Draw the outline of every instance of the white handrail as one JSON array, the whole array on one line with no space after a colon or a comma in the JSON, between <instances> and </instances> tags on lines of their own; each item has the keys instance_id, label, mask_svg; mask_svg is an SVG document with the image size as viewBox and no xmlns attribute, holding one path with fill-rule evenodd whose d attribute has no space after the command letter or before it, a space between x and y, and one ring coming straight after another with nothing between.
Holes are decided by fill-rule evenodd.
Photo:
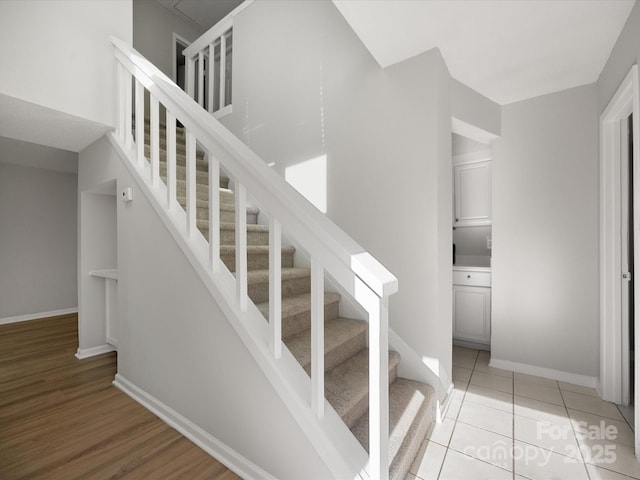
<instances>
[{"instance_id":1,"label":"white handrail","mask_svg":"<svg viewBox=\"0 0 640 480\"><path fill-rule=\"evenodd\" d=\"M136 114L140 113L139 102L140 83L149 93L154 112L151 122L159 122L154 103L159 102L167 111L168 124L178 120L184 125L186 146L186 224L184 228L186 238L200 235L196 227L195 141L215 163L215 170L221 164L236 183L236 303L241 313L247 310L246 221L245 208L247 191L275 221L271 223L294 238L310 255L312 267L312 327L314 347L312 353L312 398L310 404L318 417L322 418L324 391L322 375L324 354L322 301L323 272L327 272L369 314L369 385L369 431L370 447L369 476L385 480L388 476L388 299L398 288L397 279L379 262L304 198L252 151L153 65L123 41L112 37L117 60L128 76L119 75L119 107L126 113L118 115L117 135L124 145L131 146L131 120L126 120L127 113L131 117L131 74L136 80ZM152 177L144 178L153 188L157 188L157 125L151 124ZM210 245L211 258L202 260L213 273L220 262L217 245ZM170 183L175 181L175 151L167 156ZM132 151L139 152L142 135L138 129ZM276 358L280 349L273 345L282 341L271 337L271 348ZM146 161L136 158L135 167L141 171ZM280 326L276 324L272 335L279 335ZM270 278L279 278L278 271L270 273ZM143 123L136 117L136 130ZM171 148L175 149L175 139L171 138ZM218 229L220 225L210 225L210 229ZM270 242L271 249L280 242ZM220 221L212 216L211 221Z\"/></svg>"}]
</instances>

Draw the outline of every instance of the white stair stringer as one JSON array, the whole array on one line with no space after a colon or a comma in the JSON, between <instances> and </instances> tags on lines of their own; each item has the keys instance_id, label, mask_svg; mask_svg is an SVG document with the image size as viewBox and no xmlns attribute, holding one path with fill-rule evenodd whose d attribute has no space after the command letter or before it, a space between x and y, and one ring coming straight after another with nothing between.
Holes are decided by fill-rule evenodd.
<instances>
[{"instance_id":1,"label":"white stair stringer","mask_svg":"<svg viewBox=\"0 0 640 480\"><path fill-rule=\"evenodd\" d=\"M150 166L146 161L141 168L137 167L135 146L128 148L111 132L108 138L137 184L138 188L146 197L232 326L286 406L330 471L339 479L367 479L368 454L330 404L325 400L324 417L320 420L309 407L311 396L311 387L308 376L287 348L282 348L282 357L276 360L268 347L269 327L262 314L252 302L248 302L246 311L241 311L235 297L236 279L221 262L217 272L204 266L209 264L208 242L198 229L191 237L186 232L186 213L180 208L166 209L167 188L162 181L155 188L146 179L150 179Z\"/></svg>"}]
</instances>

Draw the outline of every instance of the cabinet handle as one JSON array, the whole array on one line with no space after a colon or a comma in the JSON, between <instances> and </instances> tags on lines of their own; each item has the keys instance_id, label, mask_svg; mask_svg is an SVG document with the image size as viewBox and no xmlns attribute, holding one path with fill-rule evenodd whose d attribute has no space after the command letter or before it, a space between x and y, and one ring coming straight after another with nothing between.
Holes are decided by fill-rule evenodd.
<instances>
[{"instance_id":1,"label":"cabinet handle","mask_svg":"<svg viewBox=\"0 0 640 480\"><path fill-rule=\"evenodd\" d=\"M467 279L470 279L471 277L471 275L467 275Z\"/></svg>"}]
</instances>

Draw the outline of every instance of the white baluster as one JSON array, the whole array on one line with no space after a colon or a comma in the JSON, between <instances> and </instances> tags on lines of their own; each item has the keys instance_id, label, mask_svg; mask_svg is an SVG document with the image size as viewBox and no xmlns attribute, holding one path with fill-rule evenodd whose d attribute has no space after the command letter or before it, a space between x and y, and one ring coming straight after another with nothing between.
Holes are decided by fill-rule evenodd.
<instances>
[{"instance_id":1,"label":"white baluster","mask_svg":"<svg viewBox=\"0 0 640 480\"><path fill-rule=\"evenodd\" d=\"M187 222L186 227L188 237L194 237L197 228L196 213L196 140L194 134L187 129L185 133L186 153L186 210Z\"/></svg>"},{"instance_id":2,"label":"white baluster","mask_svg":"<svg viewBox=\"0 0 640 480\"><path fill-rule=\"evenodd\" d=\"M388 360L388 298L381 299L367 287L362 290L367 290L370 299L367 303L373 307L369 311L369 385L370 389L369 400L369 433L370 477L383 480L387 480L389 472L388 444L389 432L389 418L388 411L389 407Z\"/></svg>"},{"instance_id":3,"label":"white baluster","mask_svg":"<svg viewBox=\"0 0 640 480\"><path fill-rule=\"evenodd\" d=\"M246 210L246 189L243 185L236 181L235 190L235 211L236 245L236 291L238 304L241 311L247 311L247 306L247 233L246 218L247 214Z\"/></svg>"},{"instance_id":4,"label":"white baluster","mask_svg":"<svg viewBox=\"0 0 640 480\"><path fill-rule=\"evenodd\" d=\"M125 91L124 108L124 133L125 145L127 149L131 149L133 141L132 134L132 104L133 100L132 83L132 75L127 69L124 73L124 87Z\"/></svg>"},{"instance_id":5,"label":"white baluster","mask_svg":"<svg viewBox=\"0 0 640 480\"><path fill-rule=\"evenodd\" d=\"M276 359L280 358L282 353L281 330L282 304L281 293L281 226L279 221L275 217L271 216L269 220L269 310L270 336L270 349Z\"/></svg>"},{"instance_id":6,"label":"white baluster","mask_svg":"<svg viewBox=\"0 0 640 480\"><path fill-rule=\"evenodd\" d=\"M168 110L166 110L166 151L167 173L167 206L169 210L173 210L175 208L176 200L176 117Z\"/></svg>"},{"instance_id":7,"label":"white baluster","mask_svg":"<svg viewBox=\"0 0 640 480\"><path fill-rule=\"evenodd\" d=\"M154 188L158 186L159 182L159 101L152 95L150 95L150 142L151 182Z\"/></svg>"},{"instance_id":8,"label":"white baluster","mask_svg":"<svg viewBox=\"0 0 640 480\"><path fill-rule=\"evenodd\" d=\"M195 86L196 82L195 69L195 59L192 57L186 57L186 83L187 93L191 98L195 100Z\"/></svg>"},{"instance_id":9,"label":"white baluster","mask_svg":"<svg viewBox=\"0 0 640 480\"><path fill-rule=\"evenodd\" d=\"M220 161L208 152L209 182L209 263L213 272L218 272L220 264L220 191L219 187L220 177Z\"/></svg>"},{"instance_id":10,"label":"white baluster","mask_svg":"<svg viewBox=\"0 0 640 480\"><path fill-rule=\"evenodd\" d=\"M219 109L225 108L225 91L226 69L226 38L224 33L220 38L220 94Z\"/></svg>"},{"instance_id":11,"label":"white baluster","mask_svg":"<svg viewBox=\"0 0 640 480\"><path fill-rule=\"evenodd\" d=\"M145 141L144 136L145 136L144 121L144 88L142 84L139 80L136 80L135 87L135 121L137 160L137 164L140 169L143 166L145 157L144 152Z\"/></svg>"},{"instance_id":12,"label":"white baluster","mask_svg":"<svg viewBox=\"0 0 640 480\"><path fill-rule=\"evenodd\" d=\"M198 70L198 103L202 108L204 105L204 75L205 69L204 60L204 56L202 50L198 54L198 65L199 63Z\"/></svg>"},{"instance_id":13,"label":"white baluster","mask_svg":"<svg viewBox=\"0 0 640 480\"><path fill-rule=\"evenodd\" d=\"M312 409L321 420L324 416L324 271L322 266L317 260L312 258L311 261L311 382L312 386L311 393L312 397L311 402Z\"/></svg>"},{"instance_id":14,"label":"white baluster","mask_svg":"<svg viewBox=\"0 0 640 480\"><path fill-rule=\"evenodd\" d=\"M117 113L116 131L115 133L117 138L124 140L123 136L124 134L124 105L125 101L124 84L124 67L119 61L117 64Z\"/></svg>"},{"instance_id":15,"label":"white baluster","mask_svg":"<svg viewBox=\"0 0 640 480\"><path fill-rule=\"evenodd\" d=\"M215 60L214 62L215 54L215 46L212 42L208 47L209 51L208 72L207 81L208 79L208 96L208 104L207 109L209 113L213 113L215 104L214 100L215 96L214 87L214 72Z\"/></svg>"}]
</instances>

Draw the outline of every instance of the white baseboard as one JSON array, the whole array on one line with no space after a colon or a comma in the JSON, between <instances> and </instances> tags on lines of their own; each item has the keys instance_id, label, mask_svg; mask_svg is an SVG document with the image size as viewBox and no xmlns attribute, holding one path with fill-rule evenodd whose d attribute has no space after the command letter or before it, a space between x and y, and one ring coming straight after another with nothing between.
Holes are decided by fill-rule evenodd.
<instances>
[{"instance_id":1,"label":"white baseboard","mask_svg":"<svg viewBox=\"0 0 640 480\"><path fill-rule=\"evenodd\" d=\"M508 370L511 370L515 372L538 376L582 386L594 388L596 387L598 380L596 377L573 373L521 363L498 359L492 357L489 364L492 367Z\"/></svg>"},{"instance_id":2,"label":"white baseboard","mask_svg":"<svg viewBox=\"0 0 640 480\"><path fill-rule=\"evenodd\" d=\"M75 353L76 358L81 359L81 360L87 358L118 350L113 345L107 344L97 346L85 349L78 348L76 355Z\"/></svg>"},{"instance_id":3,"label":"white baseboard","mask_svg":"<svg viewBox=\"0 0 640 480\"><path fill-rule=\"evenodd\" d=\"M116 374L114 385L164 421L194 443L232 470L243 479L268 480L277 480L277 479L193 423L189 420L127 380L121 374Z\"/></svg>"},{"instance_id":4,"label":"white baseboard","mask_svg":"<svg viewBox=\"0 0 640 480\"><path fill-rule=\"evenodd\" d=\"M444 421L445 418L452 401L454 389L454 385L455 384L451 383L448 389L445 397L442 401L438 400L436 406L436 411L435 415L436 421L440 422Z\"/></svg>"},{"instance_id":5,"label":"white baseboard","mask_svg":"<svg viewBox=\"0 0 640 480\"><path fill-rule=\"evenodd\" d=\"M0 318L0 325L40 319L57 316L73 314L78 312L78 308L74 307L70 308L52 311L43 312L32 314L14 316L10 317Z\"/></svg>"}]
</instances>

